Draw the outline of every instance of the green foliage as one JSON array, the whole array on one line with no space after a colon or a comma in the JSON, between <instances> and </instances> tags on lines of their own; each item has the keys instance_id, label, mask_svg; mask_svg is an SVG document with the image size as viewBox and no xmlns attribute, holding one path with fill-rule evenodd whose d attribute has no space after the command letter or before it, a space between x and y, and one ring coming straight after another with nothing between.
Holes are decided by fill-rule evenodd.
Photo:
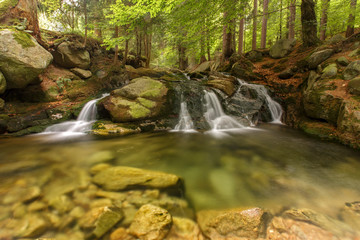
<instances>
[{"instance_id":1,"label":"green foliage","mask_svg":"<svg viewBox=\"0 0 360 240\"><path fill-rule=\"evenodd\" d=\"M66 87L70 86L71 82L71 79L67 78L60 77L56 82L59 92L62 92L65 88Z\"/></svg>"},{"instance_id":2,"label":"green foliage","mask_svg":"<svg viewBox=\"0 0 360 240\"><path fill-rule=\"evenodd\" d=\"M1 1L0 2L0 16L1 16L6 13L9 9L10 8L15 7L17 5L18 1L19 0L3 0Z\"/></svg>"}]
</instances>

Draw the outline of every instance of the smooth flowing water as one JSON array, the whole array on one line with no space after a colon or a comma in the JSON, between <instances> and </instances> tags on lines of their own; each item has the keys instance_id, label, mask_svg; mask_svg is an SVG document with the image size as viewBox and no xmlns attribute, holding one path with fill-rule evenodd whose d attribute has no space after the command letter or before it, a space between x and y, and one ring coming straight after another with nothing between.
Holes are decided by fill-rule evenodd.
<instances>
[{"instance_id":1,"label":"smooth flowing water","mask_svg":"<svg viewBox=\"0 0 360 240\"><path fill-rule=\"evenodd\" d=\"M179 121L177 125L175 126L174 131L192 132L196 131L194 129L194 125L191 116L188 111L186 102L184 101L181 102L181 107L179 117Z\"/></svg>"},{"instance_id":2,"label":"smooth flowing water","mask_svg":"<svg viewBox=\"0 0 360 240\"><path fill-rule=\"evenodd\" d=\"M72 179L76 176L88 176L90 167L102 161L115 165L128 166L157 170L177 174L185 179L186 197L191 200L196 210L208 208L223 208L243 206L257 206L270 208L293 207L307 207L334 216L345 203L360 200L360 157L359 152L334 143L322 142L308 137L283 125L264 124L259 127L260 131L231 132L220 138L205 134L188 134L169 132L143 134L111 139L94 139L89 136L79 141L53 143L48 141L48 135L39 135L10 139L0 139L0 209L10 208L24 197L20 195L18 199L7 194L24 183L28 186L34 184L41 180L43 190L58 183L60 188L69 188L68 184L78 184ZM50 182L51 176L58 176Z\"/></svg>"}]
</instances>

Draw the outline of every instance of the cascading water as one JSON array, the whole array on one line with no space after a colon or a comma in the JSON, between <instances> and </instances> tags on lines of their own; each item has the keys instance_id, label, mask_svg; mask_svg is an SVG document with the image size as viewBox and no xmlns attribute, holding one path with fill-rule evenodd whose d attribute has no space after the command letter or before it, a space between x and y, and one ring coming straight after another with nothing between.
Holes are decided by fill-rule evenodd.
<instances>
[{"instance_id":1,"label":"cascading water","mask_svg":"<svg viewBox=\"0 0 360 240\"><path fill-rule=\"evenodd\" d=\"M194 124L190 115L188 111L186 102L182 100L181 105L181 109L178 123L175 127L174 131L178 131L191 132L195 131L194 128Z\"/></svg>"},{"instance_id":2,"label":"cascading water","mask_svg":"<svg viewBox=\"0 0 360 240\"><path fill-rule=\"evenodd\" d=\"M46 130L42 133L62 133L70 135L75 134L80 134L85 133L90 130L91 130L92 125L96 120L97 109L96 106L97 101L109 95L110 94L103 94L100 98L92 100L85 104L85 105L82 109L76 121L69 121L53 125L45 129Z\"/></svg>"},{"instance_id":3,"label":"cascading water","mask_svg":"<svg viewBox=\"0 0 360 240\"><path fill-rule=\"evenodd\" d=\"M213 130L229 130L234 129L245 128L245 126L244 126L238 122L233 118L225 114L222 108L221 104L216 95L214 92L212 92L204 90L205 94L204 99L205 97L205 106L206 110L205 114L205 118Z\"/></svg>"},{"instance_id":4,"label":"cascading water","mask_svg":"<svg viewBox=\"0 0 360 240\"><path fill-rule=\"evenodd\" d=\"M282 124L281 119L283 112L281 105L272 99L268 93L267 89L262 85L250 84L245 82L238 79L240 85L238 90L239 92L242 86L247 86L253 89L260 95L264 96L269 109L271 114L272 119L272 123L277 123Z\"/></svg>"}]
</instances>

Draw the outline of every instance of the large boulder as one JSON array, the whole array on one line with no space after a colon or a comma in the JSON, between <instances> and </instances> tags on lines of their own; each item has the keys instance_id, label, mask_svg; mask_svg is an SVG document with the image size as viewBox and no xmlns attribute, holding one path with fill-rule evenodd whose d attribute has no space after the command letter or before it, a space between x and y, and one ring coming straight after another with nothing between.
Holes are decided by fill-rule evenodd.
<instances>
[{"instance_id":1,"label":"large boulder","mask_svg":"<svg viewBox=\"0 0 360 240\"><path fill-rule=\"evenodd\" d=\"M205 236L211 239L219 239L217 240L225 239L257 239L263 235L265 230L265 225L267 218L267 214L262 209L258 208L251 208L249 209L244 209L216 210L204 210L197 213L197 217L198 223L201 229Z\"/></svg>"},{"instance_id":2,"label":"large boulder","mask_svg":"<svg viewBox=\"0 0 360 240\"><path fill-rule=\"evenodd\" d=\"M271 57L276 59L285 57L286 56L291 53L291 52L296 44L296 40L294 39L282 39L278 41L270 48L270 52L269 53Z\"/></svg>"},{"instance_id":3,"label":"large boulder","mask_svg":"<svg viewBox=\"0 0 360 240\"><path fill-rule=\"evenodd\" d=\"M332 93L332 90L336 90L336 86L332 85L328 80L324 79L325 80L319 80L314 83L306 92L305 90L303 102L306 115L311 118L320 119L327 121L327 122L336 124L338 119L340 109L343 99Z\"/></svg>"},{"instance_id":4,"label":"large boulder","mask_svg":"<svg viewBox=\"0 0 360 240\"><path fill-rule=\"evenodd\" d=\"M0 94L3 94L5 92L6 88L6 80L3 74L0 72Z\"/></svg>"},{"instance_id":5,"label":"large boulder","mask_svg":"<svg viewBox=\"0 0 360 240\"><path fill-rule=\"evenodd\" d=\"M321 77L323 79L330 78L334 78L337 74L338 71L336 63L332 63L334 64L330 64L324 69L323 69Z\"/></svg>"},{"instance_id":6,"label":"large boulder","mask_svg":"<svg viewBox=\"0 0 360 240\"><path fill-rule=\"evenodd\" d=\"M327 49L319 51L313 53L309 56L307 60L308 66L311 69L316 69L319 64L320 64L329 58L333 55L335 51L332 49Z\"/></svg>"},{"instance_id":7,"label":"large boulder","mask_svg":"<svg viewBox=\"0 0 360 240\"><path fill-rule=\"evenodd\" d=\"M117 191L132 188L145 188L143 187L162 189L172 188L176 188L181 187L182 181L178 176L171 174L161 172L146 170L136 168L128 167L118 166L105 169L94 176L93 182L101 186L105 189L111 191Z\"/></svg>"},{"instance_id":8,"label":"large boulder","mask_svg":"<svg viewBox=\"0 0 360 240\"><path fill-rule=\"evenodd\" d=\"M345 80L350 80L360 75L360 59L349 64L344 71L343 75Z\"/></svg>"},{"instance_id":9,"label":"large boulder","mask_svg":"<svg viewBox=\"0 0 360 240\"><path fill-rule=\"evenodd\" d=\"M214 61L208 61L204 62L199 65L194 69L191 71L192 73L199 72L205 72L210 71L212 66L214 63Z\"/></svg>"},{"instance_id":10,"label":"large boulder","mask_svg":"<svg viewBox=\"0 0 360 240\"><path fill-rule=\"evenodd\" d=\"M18 31L11 29L2 29L0 32L0 70L6 78L7 85L7 89L18 88L23 88L32 83L37 83L39 74L51 63L53 58L51 54L38 44L36 40L30 35L24 32Z\"/></svg>"},{"instance_id":11,"label":"large boulder","mask_svg":"<svg viewBox=\"0 0 360 240\"><path fill-rule=\"evenodd\" d=\"M360 96L360 76L359 78L355 78L349 81L348 86L349 92L352 94Z\"/></svg>"},{"instance_id":12,"label":"large boulder","mask_svg":"<svg viewBox=\"0 0 360 240\"><path fill-rule=\"evenodd\" d=\"M252 67L247 66L244 64L240 62L237 62L232 66L231 71L231 75L232 75L245 81L256 81L261 79L261 77L257 74L252 71Z\"/></svg>"},{"instance_id":13,"label":"large boulder","mask_svg":"<svg viewBox=\"0 0 360 240\"><path fill-rule=\"evenodd\" d=\"M340 109L338 121L337 123L339 131L344 134L345 139L344 137L343 139L341 135L341 141L347 144L352 145L355 147L359 148L360 146L359 140L360 138L360 101L358 101L354 99L349 99L344 101Z\"/></svg>"},{"instance_id":14,"label":"large boulder","mask_svg":"<svg viewBox=\"0 0 360 240\"><path fill-rule=\"evenodd\" d=\"M77 68L88 69L90 65L90 55L89 53L80 42L63 42L58 46L56 50L53 54L54 58L54 62L59 65L66 68Z\"/></svg>"},{"instance_id":15,"label":"large boulder","mask_svg":"<svg viewBox=\"0 0 360 240\"><path fill-rule=\"evenodd\" d=\"M224 92L225 93L229 96L231 96L235 93L236 89L235 87L236 87L237 82L235 78L233 77L223 77L225 76L220 77L213 75L209 77L209 81L205 84L208 86L216 88Z\"/></svg>"},{"instance_id":16,"label":"large boulder","mask_svg":"<svg viewBox=\"0 0 360 240\"><path fill-rule=\"evenodd\" d=\"M162 82L146 77L142 77L132 80L129 84L122 88L113 91L110 96L104 99L101 103L111 116L113 122L124 122L155 118L160 116L165 109L166 98L168 90Z\"/></svg>"}]
</instances>

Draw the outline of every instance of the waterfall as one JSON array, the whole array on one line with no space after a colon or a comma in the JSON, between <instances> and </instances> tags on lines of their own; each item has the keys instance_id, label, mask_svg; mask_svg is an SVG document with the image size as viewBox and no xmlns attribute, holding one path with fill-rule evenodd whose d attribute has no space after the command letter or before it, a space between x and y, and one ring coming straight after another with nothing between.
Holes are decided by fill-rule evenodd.
<instances>
[{"instance_id":1,"label":"waterfall","mask_svg":"<svg viewBox=\"0 0 360 240\"><path fill-rule=\"evenodd\" d=\"M191 117L188 111L186 102L182 100L181 104L181 108L179 117L179 121L177 125L175 127L174 131L180 131L191 132L195 131L194 129L194 125Z\"/></svg>"},{"instance_id":2,"label":"waterfall","mask_svg":"<svg viewBox=\"0 0 360 240\"><path fill-rule=\"evenodd\" d=\"M103 94L100 98L92 100L86 103L84 107L82 109L76 121L68 121L50 126L45 129L44 133L59 133L74 134L85 133L90 130L91 130L92 125L96 120L96 116L97 112L96 103L101 99L109 95L110 94Z\"/></svg>"},{"instance_id":3,"label":"waterfall","mask_svg":"<svg viewBox=\"0 0 360 240\"><path fill-rule=\"evenodd\" d=\"M281 119L283 112L281 105L272 99L269 94L267 89L262 85L250 84L240 80L239 78L238 81L240 85L238 91L240 91L241 87L246 85L253 89L260 95L264 96L269 109L271 114L272 119L272 123L278 123L282 124Z\"/></svg>"},{"instance_id":4,"label":"waterfall","mask_svg":"<svg viewBox=\"0 0 360 240\"><path fill-rule=\"evenodd\" d=\"M245 128L242 124L238 123L235 119L225 114L222 108L221 104L216 95L214 92L206 91L205 89L205 105L206 111L204 116L207 121L213 130L225 130L234 129Z\"/></svg>"}]
</instances>

